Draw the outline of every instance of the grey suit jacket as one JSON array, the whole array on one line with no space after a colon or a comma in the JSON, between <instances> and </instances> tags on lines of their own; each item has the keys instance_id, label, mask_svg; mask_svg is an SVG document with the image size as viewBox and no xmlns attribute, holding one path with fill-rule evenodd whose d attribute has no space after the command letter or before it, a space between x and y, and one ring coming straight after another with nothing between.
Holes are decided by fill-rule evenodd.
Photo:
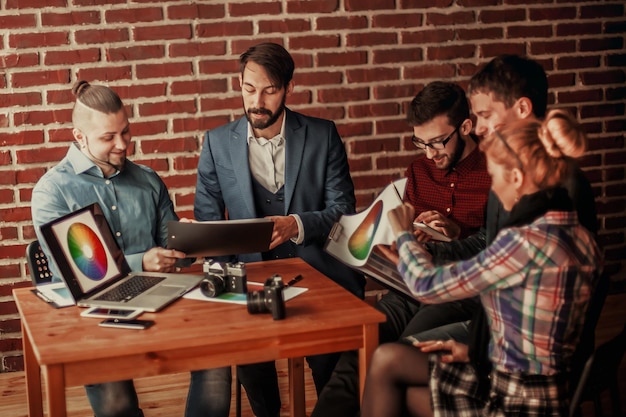
<instances>
[{"instance_id":1,"label":"grey suit jacket","mask_svg":"<svg viewBox=\"0 0 626 417\"><path fill-rule=\"evenodd\" d=\"M341 215L355 213L354 187L350 175L345 148L333 122L306 116L286 109L285 134L285 182L284 186L285 208L284 214L298 214L302 220L304 231L304 242L296 247L295 254L343 286L359 296L363 296L364 278L323 251L323 245L333 225ZM199 164L194 209L195 218L200 221L225 219L226 215L231 219L259 218L254 202L253 187L248 158L247 129L247 118L242 118L205 133ZM245 262L262 261L260 253L239 255L238 259Z\"/></svg>"}]
</instances>

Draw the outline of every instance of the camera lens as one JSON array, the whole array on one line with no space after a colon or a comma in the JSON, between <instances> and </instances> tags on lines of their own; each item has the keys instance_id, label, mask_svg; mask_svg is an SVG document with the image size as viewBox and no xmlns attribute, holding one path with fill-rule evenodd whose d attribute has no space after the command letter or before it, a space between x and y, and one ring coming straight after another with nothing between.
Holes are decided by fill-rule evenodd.
<instances>
[{"instance_id":1,"label":"camera lens","mask_svg":"<svg viewBox=\"0 0 626 417\"><path fill-rule=\"evenodd\" d=\"M247 292L247 308L249 313L251 314L264 313L269 312L265 304L265 296L264 291L256 291L252 292Z\"/></svg>"},{"instance_id":2,"label":"camera lens","mask_svg":"<svg viewBox=\"0 0 626 417\"><path fill-rule=\"evenodd\" d=\"M202 293L206 296L212 298L220 295L224 290L225 285L224 278L218 275L209 274L201 281L200 288Z\"/></svg>"}]
</instances>

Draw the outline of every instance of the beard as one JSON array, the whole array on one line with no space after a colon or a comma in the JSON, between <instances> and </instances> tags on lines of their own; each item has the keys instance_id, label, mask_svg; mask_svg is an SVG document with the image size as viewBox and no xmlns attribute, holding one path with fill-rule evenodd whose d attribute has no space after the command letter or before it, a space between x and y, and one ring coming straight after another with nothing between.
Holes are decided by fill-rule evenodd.
<instances>
[{"instance_id":1,"label":"beard","mask_svg":"<svg viewBox=\"0 0 626 417\"><path fill-rule=\"evenodd\" d=\"M107 159L102 159L97 157L92 153L88 143L88 139L85 135L85 148L87 156L97 165L104 167L108 166L113 168L120 172L124 170L127 157L126 153L118 154L116 160L112 160L111 156L107 156Z\"/></svg>"},{"instance_id":2,"label":"beard","mask_svg":"<svg viewBox=\"0 0 626 417\"><path fill-rule=\"evenodd\" d=\"M120 172L124 170L127 158L126 155L118 157L116 161L111 161L109 158L108 165L112 166L118 170Z\"/></svg>"},{"instance_id":3,"label":"beard","mask_svg":"<svg viewBox=\"0 0 626 417\"><path fill-rule=\"evenodd\" d=\"M263 130L275 124L285 109L286 97L287 96L283 96L281 103L276 112L272 112L265 108L250 108L245 112L247 120L252 126L255 129ZM267 115L269 117L265 120L255 120L250 116L253 114Z\"/></svg>"},{"instance_id":4,"label":"beard","mask_svg":"<svg viewBox=\"0 0 626 417\"><path fill-rule=\"evenodd\" d=\"M450 158L450 159L449 163L447 167L444 167L449 171L451 171L457 164L459 162L464 151L465 145L465 141L461 139L460 135L457 131L457 144L456 148Z\"/></svg>"}]
</instances>

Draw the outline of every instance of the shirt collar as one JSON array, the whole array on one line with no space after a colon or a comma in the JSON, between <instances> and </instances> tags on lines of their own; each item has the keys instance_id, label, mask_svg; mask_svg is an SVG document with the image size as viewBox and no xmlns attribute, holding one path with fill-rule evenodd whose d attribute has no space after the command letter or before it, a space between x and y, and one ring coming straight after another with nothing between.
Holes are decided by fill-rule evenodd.
<instances>
[{"instance_id":1,"label":"shirt collar","mask_svg":"<svg viewBox=\"0 0 626 417\"><path fill-rule=\"evenodd\" d=\"M271 140L278 137L278 141L277 145L281 145L285 139L285 133L284 135L285 130L286 114L285 110L283 110L283 118L280 133L273 138L265 138L263 139ZM258 138L254 134L252 126L250 122L248 122L247 125L248 128L247 137L248 146L252 140L262 145L266 142L262 141L258 141Z\"/></svg>"},{"instance_id":2,"label":"shirt collar","mask_svg":"<svg viewBox=\"0 0 626 417\"><path fill-rule=\"evenodd\" d=\"M67 157L77 175L81 174L86 173L104 178L102 171L98 165L97 165L90 159L79 149L78 144L74 142L70 146ZM108 178L111 178L116 176L121 172L117 170L114 174Z\"/></svg>"}]
</instances>

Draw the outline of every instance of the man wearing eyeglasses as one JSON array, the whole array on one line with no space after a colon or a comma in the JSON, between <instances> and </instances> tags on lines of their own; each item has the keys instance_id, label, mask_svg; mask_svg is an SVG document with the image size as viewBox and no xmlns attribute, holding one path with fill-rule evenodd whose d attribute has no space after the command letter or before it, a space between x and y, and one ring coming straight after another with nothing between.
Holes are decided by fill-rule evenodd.
<instances>
[{"instance_id":1,"label":"man wearing eyeglasses","mask_svg":"<svg viewBox=\"0 0 626 417\"><path fill-rule=\"evenodd\" d=\"M463 238L478 231L484 224L486 206L491 182L484 155L478 150L477 139L471 134L472 126L467 98L463 89L454 83L444 82L432 82L424 87L410 103L407 119L413 130L412 144L425 152L419 154L406 171L407 181L405 197L415 208L417 215L416 221L423 222L453 239ZM442 313L428 315L427 306L417 315L421 305L416 301L389 291L375 306L387 316L387 321L379 326L379 343L396 341L403 335L410 335L437 328L446 324L469 320L477 303L449 303ZM321 392L311 417L356 416L359 412L358 358L355 352L344 352L337 363L330 380ZM422 242L428 240L429 236L417 229L415 233ZM433 333L433 338L442 338L441 333Z\"/></svg>"},{"instance_id":2,"label":"man wearing eyeglasses","mask_svg":"<svg viewBox=\"0 0 626 417\"><path fill-rule=\"evenodd\" d=\"M491 181L486 169L485 156L478 150L477 139L471 134L472 122L469 118L469 106L463 89L454 83L442 82L432 82L424 87L411 102L407 119L413 130L412 144L425 152L413 161L407 170L406 198L415 208L417 215L416 221L425 223L452 239L463 238L478 231L483 225L487 199ZM422 241L426 240L425 233L416 231Z\"/></svg>"}]
</instances>

